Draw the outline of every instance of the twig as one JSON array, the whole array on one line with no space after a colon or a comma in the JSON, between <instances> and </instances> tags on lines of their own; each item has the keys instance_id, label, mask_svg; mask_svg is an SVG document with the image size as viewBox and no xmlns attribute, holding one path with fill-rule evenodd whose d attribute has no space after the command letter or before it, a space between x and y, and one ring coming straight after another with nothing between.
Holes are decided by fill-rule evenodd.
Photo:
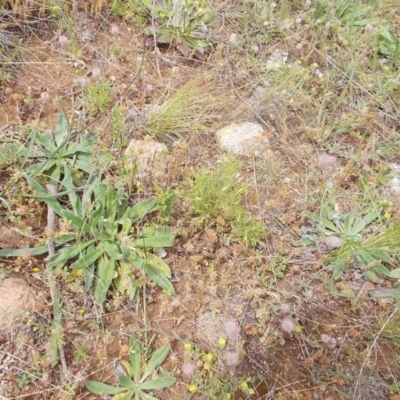
<instances>
[{"instance_id":1,"label":"twig","mask_svg":"<svg viewBox=\"0 0 400 400\"><path fill-rule=\"evenodd\" d=\"M49 279L51 299L52 299L53 311L54 320L61 325L61 317L58 299L57 290L57 283L54 277L50 268L46 266L46 271ZM71 376L68 369L65 356L63 345L59 344L58 346L59 350L61 365L64 377L69 381L70 381ZM50 232L55 232L55 213L53 209L48 205L47 227ZM50 235L48 246L49 258L54 255L55 251L55 247L54 238ZM58 192L58 185L50 183L46 185L47 190L50 195L56 195Z\"/></svg>"}]
</instances>

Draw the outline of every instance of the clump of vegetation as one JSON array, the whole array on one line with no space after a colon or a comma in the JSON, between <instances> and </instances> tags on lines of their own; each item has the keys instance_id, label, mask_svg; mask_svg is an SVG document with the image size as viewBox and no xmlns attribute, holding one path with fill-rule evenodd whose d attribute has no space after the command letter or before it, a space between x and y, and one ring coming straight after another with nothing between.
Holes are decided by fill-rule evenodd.
<instances>
[{"instance_id":1,"label":"clump of vegetation","mask_svg":"<svg viewBox=\"0 0 400 400\"><path fill-rule=\"evenodd\" d=\"M217 21L216 14L211 8L206 0L185 0L181 1L165 0L153 3L149 0L143 1L151 18L152 25L145 29L146 40L146 44L150 46L158 44L169 44L175 46L186 57L194 57L204 61L206 52L210 50L212 45L216 40L216 36L210 31L210 27Z\"/></svg>"},{"instance_id":2,"label":"clump of vegetation","mask_svg":"<svg viewBox=\"0 0 400 400\"><path fill-rule=\"evenodd\" d=\"M317 236L309 235L296 243L298 245L324 245L332 250L324 260L333 265L333 279L339 279L347 267L355 264L371 282L382 283L381 275L391 278L398 278L400 274L400 269L389 270L385 265L396 265L398 254L398 245L400 238L400 225L397 224L389 228L385 228L379 232L378 227L373 228L371 224L380 218L382 209L375 209L362 218L351 214L344 215L335 211L331 211L326 204L319 215L306 211L302 213L311 221L316 223L316 227L309 230Z\"/></svg>"},{"instance_id":3,"label":"clump of vegetation","mask_svg":"<svg viewBox=\"0 0 400 400\"><path fill-rule=\"evenodd\" d=\"M228 155L226 159L218 163L214 169L198 172L191 183L188 191L185 196L189 201L198 215L215 219L219 217L224 220L229 221L233 229L233 238L237 241L249 247L253 246L265 236L266 231L263 223L257 220L246 210L242 206L243 199L248 188L246 184L240 182L240 176L241 164L232 155Z\"/></svg>"},{"instance_id":4,"label":"clump of vegetation","mask_svg":"<svg viewBox=\"0 0 400 400\"><path fill-rule=\"evenodd\" d=\"M205 73L191 79L179 88L171 95L166 98L162 98L152 107L147 120L144 126L144 130L153 137L157 136L161 137L170 135L173 137L188 134L192 136L202 133L208 130L211 122L218 118L218 111L227 101L227 94L221 91L221 83L211 74Z\"/></svg>"}]
</instances>

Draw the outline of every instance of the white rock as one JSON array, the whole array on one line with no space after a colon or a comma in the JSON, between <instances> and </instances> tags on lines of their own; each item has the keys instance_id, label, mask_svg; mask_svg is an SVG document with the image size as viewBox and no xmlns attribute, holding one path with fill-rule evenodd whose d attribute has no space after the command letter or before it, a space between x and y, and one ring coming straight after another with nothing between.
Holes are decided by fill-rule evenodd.
<instances>
[{"instance_id":1,"label":"white rock","mask_svg":"<svg viewBox=\"0 0 400 400\"><path fill-rule=\"evenodd\" d=\"M393 176L393 177L390 182L390 186L393 191L397 193L400 193L400 165L396 164L391 164L390 167L392 168Z\"/></svg>"},{"instance_id":2,"label":"white rock","mask_svg":"<svg viewBox=\"0 0 400 400\"><path fill-rule=\"evenodd\" d=\"M250 122L244 122L239 124L235 123L224 127L218 130L216 133L217 138L221 147L222 148L235 154L248 156L255 155L259 155L262 151L266 149L269 142L265 131L260 125Z\"/></svg>"},{"instance_id":3,"label":"white rock","mask_svg":"<svg viewBox=\"0 0 400 400\"><path fill-rule=\"evenodd\" d=\"M35 303L35 297L32 289L23 278L16 277L7 277L0 285L0 327L7 329L12 327L13 323L17 318L25 313L33 310Z\"/></svg>"}]
</instances>

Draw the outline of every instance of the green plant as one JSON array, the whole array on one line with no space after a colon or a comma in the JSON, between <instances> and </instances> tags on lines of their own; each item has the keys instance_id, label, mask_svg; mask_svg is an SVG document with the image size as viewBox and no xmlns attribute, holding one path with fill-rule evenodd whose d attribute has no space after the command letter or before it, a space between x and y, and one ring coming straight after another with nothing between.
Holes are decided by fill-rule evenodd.
<instances>
[{"instance_id":1,"label":"green plant","mask_svg":"<svg viewBox=\"0 0 400 400\"><path fill-rule=\"evenodd\" d=\"M184 400L189 400L194 396L203 396L208 399L220 399L227 400L233 398L233 393L240 392L248 396L254 395L255 391L249 386L254 381L253 377L246 377L242 376L234 380L235 371L239 364L239 352L230 345L225 338L218 339L218 347L209 351L206 351L197 346L187 343L184 345L185 351L185 361L182 367L182 373L186 378L190 378L190 382L187 386L188 395L184 397Z\"/></svg>"},{"instance_id":2,"label":"green plant","mask_svg":"<svg viewBox=\"0 0 400 400\"><path fill-rule=\"evenodd\" d=\"M209 129L210 123L215 120L215 110L221 108L227 101L227 92L222 90L221 85L212 74L201 74L189 80L166 99L162 98L151 110L144 127L145 131L152 136L183 135L189 132L192 136L204 132Z\"/></svg>"},{"instance_id":3,"label":"green plant","mask_svg":"<svg viewBox=\"0 0 400 400\"><path fill-rule=\"evenodd\" d=\"M133 272L135 268L147 276L169 294L174 294L174 288L169 279L171 275L168 265L161 259L149 251L151 248L168 247L173 245L173 236L169 228L165 226L152 226L142 227L140 223L148 214L157 209L156 200L150 199L139 202L132 207L128 206L128 199L123 189L115 189L97 181L83 193L82 200L76 197L76 206L74 212L61 209L58 212L75 231L72 245L57 252L49 261L49 268L65 265L79 255L79 259L69 266L75 270L84 269L86 289L90 288L95 278L94 296L101 305L105 300L107 292L117 272L116 286L118 290L122 292L126 291L131 298L136 294L139 285Z\"/></svg>"},{"instance_id":4,"label":"green plant","mask_svg":"<svg viewBox=\"0 0 400 400\"><path fill-rule=\"evenodd\" d=\"M90 289L94 284L94 295L99 304L103 304L114 278L117 291L126 292L132 298L137 292L140 286L135 274L135 270L148 277L169 294L174 294L174 287L170 281L171 273L167 264L160 258L150 252L150 248L170 247L173 243L173 235L167 226L148 226L142 227L141 223L147 214L157 210L156 199L143 200L132 206L128 206L128 200L123 188L115 189L102 183L101 176L91 175L83 190L82 198L78 196L73 185L71 175L67 173L64 182L68 190L60 194L68 194L72 210L64 209L54 196L50 196L42 186L27 175L24 176L38 194L64 221L64 229L55 236L54 241L57 249L71 243L68 247L61 248L49 259L47 265L49 269L68 266L74 270L84 270L85 290ZM0 256L17 256L27 253L35 255L47 252L47 245L31 249L0 249Z\"/></svg>"},{"instance_id":5,"label":"green plant","mask_svg":"<svg viewBox=\"0 0 400 400\"><path fill-rule=\"evenodd\" d=\"M19 376L16 379L17 384L20 389L35 381L37 378L37 376L31 373L24 373Z\"/></svg>"},{"instance_id":6,"label":"green plant","mask_svg":"<svg viewBox=\"0 0 400 400\"><path fill-rule=\"evenodd\" d=\"M118 377L121 386L117 387L95 381L90 381L86 382L86 386L91 392L101 395L116 395L112 399L127 400L133 399L138 400L142 399L153 400L157 398L153 396L153 391L165 388L172 385L177 381L173 376L163 376L153 377L159 367L165 360L170 350L169 345L165 345L155 351L150 358L146 357L144 363L142 363L142 351L140 346L136 339L132 336L130 340L129 346L130 364L126 361L120 361L126 371L126 375L122 375Z\"/></svg>"},{"instance_id":7,"label":"green plant","mask_svg":"<svg viewBox=\"0 0 400 400\"><path fill-rule=\"evenodd\" d=\"M68 180L72 172L75 176L81 171L90 174L94 167L92 162L96 144L97 136L94 132L89 132L84 134L81 140L75 137L66 117L63 113L58 118L54 133L49 130L42 133L34 130L31 134L31 140L28 148L24 149L27 158L31 158L39 160L44 159L33 164L25 170L26 174L32 177L39 176L47 181L65 186L64 180ZM43 149L37 148L39 144Z\"/></svg>"},{"instance_id":8,"label":"green plant","mask_svg":"<svg viewBox=\"0 0 400 400\"><path fill-rule=\"evenodd\" d=\"M383 55L389 58L396 67L399 63L400 51L400 40L390 28L388 25L386 25L380 29L379 36L380 43L379 52Z\"/></svg>"},{"instance_id":9,"label":"green plant","mask_svg":"<svg viewBox=\"0 0 400 400\"><path fill-rule=\"evenodd\" d=\"M216 41L216 36L208 28L216 22L216 14L210 7L205 0L183 0L179 1L165 0L154 2L147 0L143 2L146 6L152 20L152 25L144 30L147 37L146 44L150 46L157 44L171 44L177 47L182 54L186 57L192 56L202 60L205 60L205 53L211 48L211 44Z\"/></svg>"},{"instance_id":10,"label":"green plant","mask_svg":"<svg viewBox=\"0 0 400 400\"><path fill-rule=\"evenodd\" d=\"M111 116L113 133L113 146L118 149L122 148L128 144L127 135L128 130L124 122L124 117L123 113L119 104L112 108Z\"/></svg>"},{"instance_id":11,"label":"green plant","mask_svg":"<svg viewBox=\"0 0 400 400\"><path fill-rule=\"evenodd\" d=\"M99 81L90 85L86 89L85 94L83 100L83 104L87 107L89 111L96 115L104 111L111 102L111 96L113 89L111 84L108 80L103 78Z\"/></svg>"},{"instance_id":12,"label":"green plant","mask_svg":"<svg viewBox=\"0 0 400 400\"><path fill-rule=\"evenodd\" d=\"M214 170L209 170L198 172L190 183L190 187L185 197L190 201L197 214L215 219L219 216L229 221L233 230L233 238L237 241L249 247L253 246L265 236L265 229L264 224L253 217L241 205L244 195L247 190L247 185L239 182L239 178L241 165L232 155L228 155L226 159L218 164Z\"/></svg>"},{"instance_id":13,"label":"green plant","mask_svg":"<svg viewBox=\"0 0 400 400\"><path fill-rule=\"evenodd\" d=\"M132 21L135 24L141 26L145 25L147 21L148 11L144 1L138 0L130 0L126 1L118 0L113 0L110 6L111 12L116 15Z\"/></svg>"},{"instance_id":14,"label":"green plant","mask_svg":"<svg viewBox=\"0 0 400 400\"><path fill-rule=\"evenodd\" d=\"M302 212L308 219L317 224L315 228L309 229L312 234L299 240L295 245L317 245L324 242L328 247L335 249L325 257L324 261L333 264L333 279L338 279L343 273L346 267L355 264L363 273L367 279L380 284L382 281L377 274L383 275L390 278L398 278L400 274L400 269L390 270L382 263L393 265L398 254L398 245L400 238L400 223L379 232L377 228L371 229L370 224L379 218L382 210L377 208L361 218L350 214L344 215L335 211L330 211L326 204L322 206L320 215L307 211Z\"/></svg>"}]
</instances>

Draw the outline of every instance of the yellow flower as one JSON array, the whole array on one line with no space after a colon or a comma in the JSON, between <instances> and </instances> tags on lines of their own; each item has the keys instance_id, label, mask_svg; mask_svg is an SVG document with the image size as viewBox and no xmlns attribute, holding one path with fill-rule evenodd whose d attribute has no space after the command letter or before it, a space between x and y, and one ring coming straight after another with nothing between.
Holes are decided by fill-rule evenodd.
<instances>
[{"instance_id":1,"label":"yellow flower","mask_svg":"<svg viewBox=\"0 0 400 400\"><path fill-rule=\"evenodd\" d=\"M246 391L248 389L248 385L246 381L243 381L241 384L241 389Z\"/></svg>"},{"instance_id":2,"label":"yellow flower","mask_svg":"<svg viewBox=\"0 0 400 400\"><path fill-rule=\"evenodd\" d=\"M192 384L188 386L188 391L192 393L193 393L197 391L197 386L193 384Z\"/></svg>"},{"instance_id":3,"label":"yellow flower","mask_svg":"<svg viewBox=\"0 0 400 400\"><path fill-rule=\"evenodd\" d=\"M294 329L294 332L299 333L303 332L302 331L302 327L300 325L296 325Z\"/></svg>"},{"instance_id":4,"label":"yellow flower","mask_svg":"<svg viewBox=\"0 0 400 400\"><path fill-rule=\"evenodd\" d=\"M192 349L192 345L189 343L185 343L184 345L184 349L188 351L190 351Z\"/></svg>"},{"instance_id":5,"label":"yellow flower","mask_svg":"<svg viewBox=\"0 0 400 400\"><path fill-rule=\"evenodd\" d=\"M387 212L385 214L385 218L388 219L392 218L391 217L391 213Z\"/></svg>"},{"instance_id":6,"label":"yellow flower","mask_svg":"<svg viewBox=\"0 0 400 400\"><path fill-rule=\"evenodd\" d=\"M210 353L209 352L206 356L206 361L211 362L213 359L213 355Z\"/></svg>"},{"instance_id":7,"label":"yellow flower","mask_svg":"<svg viewBox=\"0 0 400 400\"><path fill-rule=\"evenodd\" d=\"M219 338L218 343L218 345L220 348L224 348L226 346L226 342L227 343L225 338Z\"/></svg>"},{"instance_id":8,"label":"yellow flower","mask_svg":"<svg viewBox=\"0 0 400 400\"><path fill-rule=\"evenodd\" d=\"M228 399L228 400L232 398L232 397L231 393L227 393L226 395L226 399Z\"/></svg>"},{"instance_id":9,"label":"yellow flower","mask_svg":"<svg viewBox=\"0 0 400 400\"><path fill-rule=\"evenodd\" d=\"M79 313L80 315L84 315L85 314L85 310L86 309L83 308L79 309Z\"/></svg>"},{"instance_id":10,"label":"yellow flower","mask_svg":"<svg viewBox=\"0 0 400 400\"><path fill-rule=\"evenodd\" d=\"M32 268L32 271L35 272L39 272L39 268L36 266Z\"/></svg>"}]
</instances>

